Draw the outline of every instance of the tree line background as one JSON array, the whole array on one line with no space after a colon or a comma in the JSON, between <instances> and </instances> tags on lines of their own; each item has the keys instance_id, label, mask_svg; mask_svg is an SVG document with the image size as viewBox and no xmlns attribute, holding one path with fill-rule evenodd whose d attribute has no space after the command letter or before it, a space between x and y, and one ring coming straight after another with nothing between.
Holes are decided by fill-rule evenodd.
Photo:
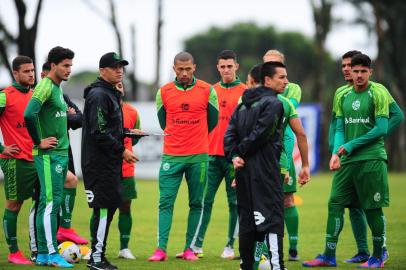
<instances>
[{"instance_id":1,"label":"tree line background","mask_svg":"<svg viewBox=\"0 0 406 270\"><path fill-rule=\"evenodd\" d=\"M373 80L383 83L389 90L402 109L406 108L406 94L404 90L406 83L406 52L404 48L406 44L406 2L402 0L309 0L313 14L313 20L316 31L312 38L297 32L280 32L272 26L259 26L253 23L241 22L226 28L213 27L202 33L198 33L184 41L184 50L191 52L195 57L198 68L196 75L211 83L219 80L218 71L214 68L218 52L226 48L236 51L240 65L239 75L244 82L248 71L253 65L262 62L262 54L272 47L280 50L285 54L289 80L302 86L302 102L320 103L322 107L321 140L321 157L328 157L327 144L328 125L330 120L332 100L334 90L345 83L342 78L340 67L341 59L334 59L326 49L326 40L333 26L341 24L361 25L367 29L371 36L375 36L378 53L374 63L374 71ZM14 5L18 18L18 34L12 34L0 16L0 65L4 66L12 80L10 60L16 53L36 59L35 47L38 34L38 26L41 16L46 16L42 11L45 0L37 0L34 13L34 19L31 25L26 24L27 6L24 0L14 0ZM102 11L91 0L82 0L88 7L90 12L94 12L106 20L113 30L118 52L131 62L131 67L135 67L137 63L134 52L136 46L134 25L130 25L132 36L131 52L123 52L122 35L118 25L119 15L116 8L120 1L107 0L109 8L107 13ZM405 123L386 141L389 158L389 168L393 170L406 170L406 144ZM162 11L165 1L157 0L156 57L156 66L154 82L146 84L149 91L149 98L153 99L160 82L160 64L162 41L162 27L165 21ZM135 68L127 70L126 81L129 100L135 100L139 91L140 82L135 75ZM332 12L333 6L349 2L358 12L357 16L349 18L333 16ZM88 84L96 77L94 71L84 71L73 75L70 81ZM327 168L328 158L321 159L321 168Z\"/></svg>"}]
</instances>

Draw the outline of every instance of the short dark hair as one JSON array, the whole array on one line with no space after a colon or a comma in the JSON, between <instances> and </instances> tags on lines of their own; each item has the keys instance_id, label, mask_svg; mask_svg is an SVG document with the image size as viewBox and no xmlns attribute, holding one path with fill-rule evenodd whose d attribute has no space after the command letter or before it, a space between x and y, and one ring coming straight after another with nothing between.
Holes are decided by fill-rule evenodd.
<instances>
[{"instance_id":1,"label":"short dark hair","mask_svg":"<svg viewBox=\"0 0 406 270\"><path fill-rule=\"evenodd\" d=\"M188 52L183 51L183 52L178 53L174 58L174 64L177 64L175 63L179 61L181 62L192 61L190 62L194 63L194 59L192 55Z\"/></svg>"},{"instance_id":2,"label":"short dark hair","mask_svg":"<svg viewBox=\"0 0 406 270\"><path fill-rule=\"evenodd\" d=\"M362 65L360 66L371 68L371 62L372 62L369 56L364 54L359 54L352 57L351 62L351 67L353 67L357 65Z\"/></svg>"},{"instance_id":3,"label":"short dark hair","mask_svg":"<svg viewBox=\"0 0 406 270\"><path fill-rule=\"evenodd\" d=\"M16 57L15 57L12 62L12 70L14 71L18 71L21 65L25 64L29 64L34 62L33 61L30 57L21 55Z\"/></svg>"},{"instance_id":4,"label":"short dark hair","mask_svg":"<svg viewBox=\"0 0 406 270\"><path fill-rule=\"evenodd\" d=\"M48 61L46 62L42 65L42 71L50 71L51 70L51 66L49 62Z\"/></svg>"},{"instance_id":5,"label":"short dark hair","mask_svg":"<svg viewBox=\"0 0 406 270\"><path fill-rule=\"evenodd\" d=\"M279 62L269 61L271 62L266 62L262 64L261 71L261 83L264 84L265 82L265 77L267 76L272 78L276 73L276 68L286 68L286 67L283 63Z\"/></svg>"},{"instance_id":6,"label":"short dark hair","mask_svg":"<svg viewBox=\"0 0 406 270\"><path fill-rule=\"evenodd\" d=\"M349 51L344 54L343 53L342 59L349 58L351 58L356 55L361 54L363 53L357 50L352 50L350 51Z\"/></svg>"},{"instance_id":7,"label":"short dark hair","mask_svg":"<svg viewBox=\"0 0 406 270\"><path fill-rule=\"evenodd\" d=\"M261 81L261 70L262 64L258 64L254 66L250 69L249 74L256 84L259 84Z\"/></svg>"},{"instance_id":8,"label":"short dark hair","mask_svg":"<svg viewBox=\"0 0 406 270\"><path fill-rule=\"evenodd\" d=\"M74 52L71 50L67 48L63 48L63 47L58 46L53 48L49 51L47 62L49 62L51 64L53 63L57 65L58 64L64 60L67 59L73 59L74 57Z\"/></svg>"},{"instance_id":9,"label":"short dark hair","mask_svg":"<svg viewBox=\"0 0 406 270\"><path fill-rule=\"evenodd\" d=\"M227 49L222 51L218 54L217 59L218 62L221 59L227 60L228 59L233 59L236 63L237 61L237 56L235 52L231 50Z\"/></svg>"}]
</instances>

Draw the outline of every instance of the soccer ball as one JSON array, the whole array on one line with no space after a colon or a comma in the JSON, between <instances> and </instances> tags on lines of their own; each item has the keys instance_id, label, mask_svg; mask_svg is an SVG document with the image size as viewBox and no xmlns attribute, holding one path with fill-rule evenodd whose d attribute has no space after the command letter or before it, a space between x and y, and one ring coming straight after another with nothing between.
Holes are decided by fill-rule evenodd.
<instances>
[{"instance_id":1,"label":"soccer ball","mask_svg":"<svg viewBox=\"0 0 406 270\"><path fill-rule=\"evenodd\" d=\"M265 256L261 256L261 259L258 266L258 270L271 270L271 267L270 262Z\"/></svg>"},{"instance_id":2,"label":"soccer ball","mask_svg":"<svg viewBox=\"0 0 406 270\"><path fill-rule=\"evenodd\" d=\"M80 249L74 242L68 241L66 241L62 243L58 246L59 255L60 254L67 262L72 263L78 263L80 260L82 256Z\"/></svg>"},{"instance_id":3,"label":"soccer ball","mask_svg":"<svg viewBox=\"0 0 406 270\"><path fill-rule=\"evenodd\" d=\"M81 259L87 260L90 259L91 251L91 250L88 246L82 245L80 247Z\"/></svg>"}]
</instances>

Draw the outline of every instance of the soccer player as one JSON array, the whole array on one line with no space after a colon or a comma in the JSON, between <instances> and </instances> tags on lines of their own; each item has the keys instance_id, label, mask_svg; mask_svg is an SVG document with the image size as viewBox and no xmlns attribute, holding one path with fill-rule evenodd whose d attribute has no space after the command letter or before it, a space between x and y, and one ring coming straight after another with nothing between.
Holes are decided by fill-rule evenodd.
<instances>
[{"instance_id":1,"label":"soccer player","mask_svg":"<svg viewBox=\"0 0 406 270\"><path fill-rule=\"evenodd\" d=\"M82 169L86 195L89 207L93 209L93 215L91 219L91 238L92 252L88 265L91 270L118 269L109 262L105 256L109 228L115 212L122 202L121 180L122 176L122 162L134 163L138 160L136 156L124 146L124 133L122 113L120 102L121 94L115 86L122 81L124 74L124 66L128 65L128 61L122 59L117 53L110 52L103 55L99 61L99 70L100 76L84 90L85 103L83 116L82 139Z\"/></svg>"},{"instance_id":2,"label":"soccer player","mask_svg":"<svg viewBox=\"0 0 406 270\"><path fill-rule=\"evenodd\" d=\"M72 213L75 204L76 192L76 188L79 180L75 174L75 171L72 150L69 143L69 154L68 171L64 185L60 219L59 227L57 233L57 242L72 241L78 244L88 244L87 240L79 236L75 230L71 226ZM78 107L70 99L65 93L63 97L68 107L67 115L68 129L75 130L82 127L82 113ZM42 65L41 78L45 78L51 69L50 63L46 62Z\"/></svg>"},{"instance_id":3,"label":"soccer player","mask_svg":"<svg viewBox=\"0 0 406 270\"><path fill-rule=\"evenodd\" d=\"M354 236L357 245L358 251L352 258L346 260L346 262L353 263L361 263L367 261L370 255L367 242L367 223L365 214L361 208L349 207L349 215ZM338 101L342 95L346 93L352 89L354 83L351 74L351 60L354 55L361 54L359 51L353 50L345 53L342 57L342 71L344 78L348 83L338 88L335 92L332 110L332 116L329 128L329 148L331 153L333 152L335 132L336 132L336 124L337 120L336 115ZM389 110L388 135L403 121L404 117L403 113L388 91L383 85L371 82L377 86L380 86L389 96L390 101ZM386 261L388 257L388 254L385 240L383 248L383 260Z\"/></svg>"},{"instance_id":4,"label":"soccer player","mask_svg":"<svg viewBox=\"0 0 406 270\"><path fill-rule=\"evenodd\" d=\"M253 270L255 241L266 241L269 248L269 254L271 258L272 269L284 269L283 250L283 232L284 228L283 213L283 200L282 181L280 177L280 168L279 163L282 146L283 103L277 98L277 91L283 91L288 83L286 69L281 62L268 62L262 65L261 74L261 80L262 86L248 90L242 95L242 101L235 110L231 118L224 140L224 148L227 159L232 162L235 170L238 210L239 216L239 250L241 258L240 269L245 270Z\"/></svg>"},{"instance_id":5,"label":"soccer player","mask_svg":"<svg viewBox=\"0 0 406 270\"><path fill-rule=\"evenodd\" d=\"M233 245L238 232L237 219L238 219L235 189L231 188L231 183L234 178L234 170L231 164L229 164L224 156L223 140L231 116L239 100L246 88L245 84L241 82L236 73L239 67L236 54L230 50L224 50L217 56L217 69L222 80L213 86L217 94L219 102L219 115L218 124L209 135L209 156L208 179L208 185L204 200L204 206L202 222L195 245L193 248L198 257L203 257L203 252L202 248L205 235L210 220L214 199L217 191L224 177L229 210L228 240L220 257L227 259L233 259L235 256Z\"/></svg>"},{"instance_id":6,"label":"soccer player","mask_svg":"<svg viewBox=\"0 0 406 270\"><path fill-rule=\"evenodd\" d=\"M344 94L337 100L336 115L337 119L333 153L330 162L330 169L337 170L334 176L329 202L325 251L314 259L303 263L306 267L336 266L336 249L338 238L343 226L343 215L345 207L359 207L363 210L372 233L373 247L373 254L367 261L358 267L365 268L384 268L382 247L384 242L385 220L382 208L389 206L389 196L387 176L387 157L384 145L384 137L388 130L389 107L390 99L385 90L368 80L372 72L370 58L362 53L351 57L351 73L354 84L350 91Z\"/></svg>"},{"instance_id":7,"label":"soccer player","mask_svg":"<svg viewBox=\"0 0 406 270\"><path fill-rule=\"evenodd\" d=\"M0 93L0 126L5 145L0 144L0 162L1 168L4 174L4 187L6 200L3 221L3 225L4 233L9 250L8 261L14 264L32 264L18 248L17 237L17 220L19 212L24 201L32 196L34 187L38 180L37 175L33 161L32 150L33 143L27 131L24 119L24 111L33 93L31 88L35 81L35 76L34 67L32 59L26 56L18 56L12 60L13 75L15 80L12 85L4 89Z\"/></svg>"},{"instance_id":8,"label":"soccer player","mask_svg":"<svg viewBox=\"0 0 406 270\"><path fill-rule=\"evenodd\" d=\"M186 241L182 258L191 261L198 260L192 249L196 242L197 236L203 213L203 202L207 181L207 171L209 146L208 137L209 132L213 130L218 121L218 102L216 93L212 86L201 80L196 79L194 75L196 68L193 57L189 52L180 52L175 56L173 69L176 75L175 80L165 85L158 90L156 97L156 102L160 126L169 136L164 137L164 151L159 176L159 195L158 247L148 261L163 261L167 259L166 249L173 216L173 208L177 193L184 175L188 184L189 200L189 212L186 236Z\"/></svg>"},{"instance_id":9,"label":"soccer player","mask_svg":"<svg viewBox=\"0 0 406 270\"><path fill-rule=\"evenodd\" d=\"M284 147L286 154L288 164L286 177L289 177L288 182L283 184L284 194L284 218L289 238L289 261L298 261L299 259L297 247L298 243L299 216L297 208L294 201L294 194L296 191L296 171L292 155L294 147L294 135L290 126L287 126L284 135ZM289 82L282 95L291 101L295 108L297 108L301 99L301 89L299 85L294 83ZM285 58L283 54L277 50L268 50L263 57L263 62L274 61L283 63L285 62Z\"/></svg>"},{"instance_id":10,"label":"soccer player","mask_svg":"<svg viewBox=\"0 0 406 270\"><path fill-rule=\"evenodd\" d=\"M137 193L135 177L135 164L123 161L122 166L122 179L121 183L123 192L123 201L119 208L118 226L120 234L120 249L118 257L126 259L135 259L135 257L127 246L131 237L132 222L131 205L132 200L137 198ZM131 129L140 129L140 120L138 112L135 108L128 103L122 101L122 110L123 114L124 128ZM138 141L137 139L128 137L124 138L124 147L133 153L133 147ZM123 84L121 82L115 87L124 93Z\"/></svg>"},{"instance_id":11,"label":"soccer player","mask_svg":"<svg viewBox=\"0 0 406 270\"><path fill-rule=\"evenodd\" d=\"M24 113L27 128L34 144L33 151L35 165L40 181L40 197L36 221L37 229L38 255L36 261L36 265L50 265L67 268L73 267L73 265L65 261L58 253L56 234L57 228L57 216L61 207L63 192L63 186L66 177L68 162L68 154L69 142L67 132L67 120L66 113L68 109L63 97L63 91L60 85L62 81L66 81L71 73L72 60L74 56L74 52L68 49L57 46L50 50L47 61L51 64L51 70L47 77L43 78L37 85Z\"/></svg>"},{"instance_id":12,"label":"soccer player","mask_svg":"<svg viewBox=\"0 0 406 270\"><path fill-rule=\"evenodd\" d=\"M282 127L282 131L285 132L288 125L289 125L297 138L299 150L302 160L302 168L300 172L298 181L301 186L305 185L310 179L310 172L308 158L308 148L306 134L294 106L291 101L282 95L283 91L279 89L278 99L282 102L284 110L283 116L284 118ZM247 77L247 87L252 88L259 87L261 80L261 65L255 65L250 71ZM284 147L283 147L280 160L281 174L281 178L286 184L289 180L288 165L288 161ZM254 269L257 269L260 260L263 253L264 243L258 242L256 246ZM265 251L265 256L268 254Z\"/></svg>"}]
</instances>

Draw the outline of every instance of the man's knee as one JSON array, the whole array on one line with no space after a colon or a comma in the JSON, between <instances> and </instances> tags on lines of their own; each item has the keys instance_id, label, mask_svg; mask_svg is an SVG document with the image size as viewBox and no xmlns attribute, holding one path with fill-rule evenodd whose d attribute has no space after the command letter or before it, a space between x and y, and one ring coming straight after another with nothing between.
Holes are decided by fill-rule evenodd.
<instances>
[{"instance_id":1,"label":"man's knee","mask_svg":"<svg viewBox=\"0 0 406 270\"><path fill-rule=\"evenodd\" d=\"M67 173L65 182L64 187L67 188L76 188L77 184L78 184L78 180L77 176L72 173L73 172L68 171L68 173Z\"/></svg>"},{"instance_id":2,"label":"man's knee","mask_svg":"<svg viewBox=\"0 0 406 270\"><path fill-rule=\"evenodd\" d=\"M294 194L292 193L284 193L284 208L287 208L295 206L294 199Z\"/></svg>"},{"instance_id":3,"label":"man's knee","mask_svg":"<svg viewBox=\"0 0 406 270\"><path fill-rule=\"evenodd\" d=\"M13 212L17 212L17 214L20 210L23 203L23 202L12 200L7 200L6 203L6 209L7 209Z\"/></svg>"},{"instance_id":4,"label":"man's knee","mask_svg":"<svg viewBox=\"0 0 406 270\"><path fill-rule=\"evenodd\" d=\"M124 200L119 209L120 213L130 213L131 211L131 200Z\"/></svg>"}]
</instances>

